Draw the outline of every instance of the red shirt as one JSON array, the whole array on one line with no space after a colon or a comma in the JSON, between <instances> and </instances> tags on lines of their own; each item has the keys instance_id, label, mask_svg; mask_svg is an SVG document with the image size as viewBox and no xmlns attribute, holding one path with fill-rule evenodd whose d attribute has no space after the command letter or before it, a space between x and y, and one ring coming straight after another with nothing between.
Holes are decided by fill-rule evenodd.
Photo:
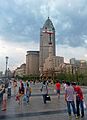
<instances>
[{"instance_id":1,"label":"red shirt","mask_svg":"<svg viewBox=\"0 0 87 120\"><path fill-rule=\"evenodd\" d=\"M83 98L83 93L80 87L81 86L75 86L74 89L77 95L78 96L79 96L82 101Z\"/></svg>"},{"instance_id":2,"label":"red shirt","mask_svg":"<svg viewBox=\"0 0 87 120\"><path fill-rule=\"evenodd\" d=\"M59 90L60 90L61 85L58 81L58 83L56 83L56 89Z\"/></svg>"}]
</instances>

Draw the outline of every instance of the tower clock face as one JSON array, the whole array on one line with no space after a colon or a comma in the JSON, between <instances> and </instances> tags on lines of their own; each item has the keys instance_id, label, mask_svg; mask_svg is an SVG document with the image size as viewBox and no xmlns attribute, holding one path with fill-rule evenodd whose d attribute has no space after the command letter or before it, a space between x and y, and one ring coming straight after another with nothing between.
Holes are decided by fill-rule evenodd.
<instances>
[{"instance_id":1,"label":"tower clock face","mask_svg":"<svg viewBox=\"0 0 87 120\"><path fill-rule=\"evenodd\" d=\"M49 34L54 34L54 32L49 30L44 30L41 32Z\"/></svg>"},{"instance_id":2,"label":"tower clock face","mask_svg":"<svg viewBox=\"0 0 87 120\"><path fill-rule=\"evenodd\" d=\"M54 35L54 32L50 30L48 30L46 29L41 32L45 33L49 35L49 44L52 44L52 39L51 38L53 33Z\"/></svg>"}]
</instances>

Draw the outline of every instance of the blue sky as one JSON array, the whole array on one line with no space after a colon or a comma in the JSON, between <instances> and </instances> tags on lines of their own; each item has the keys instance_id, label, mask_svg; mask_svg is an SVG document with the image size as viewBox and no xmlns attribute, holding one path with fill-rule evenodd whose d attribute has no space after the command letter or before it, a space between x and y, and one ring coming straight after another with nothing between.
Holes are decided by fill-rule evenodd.
<instances>
[{"instance_id":1,"label":"blue sky","mask_svg":"<svg viewBox=\"0 0 87 120\"><path fill-rule=\"evenodd\" d=\"M65 60L65 62L68 62L70 58L76 57L74 58L78 59L87 60L87 0L0 0L0 70L5 70L5 57L8 56L9 58L8 63L8 67L13 70L14 69L18 66L25 62L26 56L26 51L31 50L39 50L40 34L40 29L43 25L49 15L55 27L56 31L56 54L60 56L64 56Z\"/></svg>"}]
</instances>

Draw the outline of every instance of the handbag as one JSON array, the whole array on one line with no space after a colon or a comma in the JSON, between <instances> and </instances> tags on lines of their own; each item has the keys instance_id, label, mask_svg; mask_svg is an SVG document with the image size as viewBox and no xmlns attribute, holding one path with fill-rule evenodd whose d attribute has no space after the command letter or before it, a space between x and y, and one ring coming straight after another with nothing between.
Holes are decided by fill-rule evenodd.
<instances>
[{"instance_id":1,"label":"handbag","mask_svg":"<svg viewBox=\"0 0 87 120\"><path fill-rule=\"evenodd\" d=\"M17 93L15 100L18 101L20 100L20 97Z\"/></svg>"},{"instance_id":2,"label":"handbag","mask_svg":"<svg viewBox=\"0 0 87 120\"><path fill-rule=\"evenodd\" d=\"M54 93L57 94L57 90L55 89L54 88Z\"/></svg>"},{"instance_id":3,"label":"handbag","mask_svg":"<svg viewBox=\"0 0 87 120\"><path fill-rule=\"evenodd\" d=\"M23 97L23 101L26 101L27 100L27 96L25 94Z\"/></svg>"},{"instance_id":4,"label":"handbag","mask_svg":"<svg viewBox=\"0 0 87 120\"><path fill-rule=\"evenodd\" d=\"M85 101L83 101L84 110L85 109L87 108Z\"/></svg>"},{"instance_id":5,"label":"handbag","mask_svg":"<svg viewBox=\"0 0 87 120\"><path fill-rule=\"evenodd\" d=\"M46 95L46 101L51 101L51 97L48 95Z\"/></svg>"}]
</instances>

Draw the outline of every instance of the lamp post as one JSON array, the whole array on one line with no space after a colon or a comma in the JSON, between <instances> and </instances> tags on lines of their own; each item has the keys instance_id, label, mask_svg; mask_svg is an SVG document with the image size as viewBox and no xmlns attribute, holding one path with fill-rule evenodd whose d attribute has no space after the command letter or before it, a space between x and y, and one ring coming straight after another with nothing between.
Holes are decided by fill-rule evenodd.
<instances>
[{"instance_id":1,"label":"lamp post","mask_svg":"<svg viewBox=\"0 0 87 120\"><path fill-rule=\"evenodd\" d=\"M75 76L76 72L75 67L76 66L72 65L72 76L73 82L75 80Z\"/></svg>"},{"instance_id":2,"label":"lamp post","mask_svg":"<svg viewBox=\"0 0 87 120\"><path fill-rule=\"evenodd\" d=\"M6 56L5 59L6 57L6 66L5 79L6 79L5 84L5 88L7 88L7 96L10 97L11 97L11 85L9 79L9 73L8 62L8 58L10 57Z\"/></svg>"},{"instance_id":3,"label":"lamp post","mask_svg":"<svg viewBox=\"0 0 87 120\"><path fill-rule=\"evenodd\" d=\"M78 66L76 66L76 81L78 84Z\"/></svg>"},{"instance_id":4,"label":"lamp post","mask_svg":"<svg viewBox=\"0 0 87 120\"><path fill-rule=\"evenodd\" d=\"M8 80L10 78L9 74L10 72L9 68L8 67L7 74Z\"/></svg>"},{"instance_id":5,"label":"lamp post","mask_svg":"<svg viewBox=\"0 0 87 120\"><path fill-rule=\"evenodd\" d=\"M7 70L8 60L8 56L4 57L6 58L6 66L5 77L7 77Z\"/></svg>"}]
</instances>

